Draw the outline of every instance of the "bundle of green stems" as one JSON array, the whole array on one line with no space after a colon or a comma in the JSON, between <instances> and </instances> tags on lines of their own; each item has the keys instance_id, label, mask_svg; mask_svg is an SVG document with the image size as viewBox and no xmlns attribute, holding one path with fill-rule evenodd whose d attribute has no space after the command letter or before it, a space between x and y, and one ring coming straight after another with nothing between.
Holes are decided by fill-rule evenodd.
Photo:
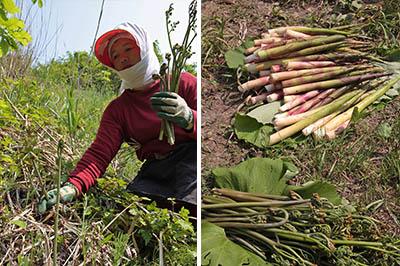
<instances>
[{"instance_id":1,"label":"bundle of green stems","mask_svg":"<svg viewBox=\"0 0 400 266\"><path fill-rule=\"evenodd\" d=\"M202 219L224 228L228 238L269 262L284 265L336 265L343 262L350 263L345 265L372 265L372 259L377 259L383 257L389 262L400 261L400 243L388 243L380 237L377 225L379 222L374 218L351 211L348 205L334 205L330 201L315 194L310 199L303 199L297 194L292 192L291 196L285 196L267 195L237 191L228 189L213 189L212 194L203 197L202 210Z\"/></svg>"}]
</instances>

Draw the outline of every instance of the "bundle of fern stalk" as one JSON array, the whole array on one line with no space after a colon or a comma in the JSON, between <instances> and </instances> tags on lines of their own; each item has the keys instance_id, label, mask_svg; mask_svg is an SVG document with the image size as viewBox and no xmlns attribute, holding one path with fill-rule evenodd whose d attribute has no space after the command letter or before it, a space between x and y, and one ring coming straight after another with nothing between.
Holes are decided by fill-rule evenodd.
<instances>
[{"instance_id":1,"label":"bundle of fern stalk","mask_svg":"<svg viewBox=\"0 0 400 266\"><path fill-rule=\"evenodd\" d=\"M384 68L375 64L377 62L384 63L381 59L375 57L368 52L372 49L372 44L368 41L363 40L362 36L352 35L348 32L330 29L298 26L294 27L282 27L269 30L253 42L253 46L244 50L244 62L243 69L250 74L250 79L244 83L240 83L238 88L240 92L253 92L245 99L245 104L250 106L265 102L281 101L279 112L275 116L273 122L276 132L270 136L269 144L273 145L301 131L306 136L311 134L318 139L324 138L333 139L348 126L355 111L360 112L387 92L400 78L396 77L388 80L389 73Z\"/></svg>"},{"instance_id":2,"label":"bundle of fern stalk","mask_svg":"<svg viewBox=\"0 0 400 266\"><path fill-rule=\"evenodd\" d=\"M183 40L181 44L173 44L172 35L180 21L172 22L173 4L170 4L169 8L165 13L166 25L168 38L168 42L170 47L171 53L166 53L165 58L166 61L160 66L160 70L158 74L152 75L154 80L160 79L160 91L174 92L178 94L179 88L179 84L181 72L182 72L186 65L187 60L195 53L191 51L192 47L192 44L197 35L196 31L197 15L197 0L192 0L190 3L188 13L188 22ZM159 136L159 140L163 140L165 137L170 145L175 145L175 136L173 124L167 120L163 119L161 122L161 126Z\"/></svg>"},{"instance_id":3,"label":"bundle of fern stalk","mask_svg":"<svg viewBox=\"0 0 400 266\"><path fill-rule=\"evenodd\" d=\"M349 204L335 205L328 200L315 194L310 198L304 199L292 191L290 196L264 195L264 194L244 192L228 189L214 188L211 195L203 196L202 213L202 219L223 228L228 238L260 257L268 264L281 265L400 265L400 242L389 241L381 237L377 225L379 221L371 217L364 215Z\"/></svg>"}]
</instances>

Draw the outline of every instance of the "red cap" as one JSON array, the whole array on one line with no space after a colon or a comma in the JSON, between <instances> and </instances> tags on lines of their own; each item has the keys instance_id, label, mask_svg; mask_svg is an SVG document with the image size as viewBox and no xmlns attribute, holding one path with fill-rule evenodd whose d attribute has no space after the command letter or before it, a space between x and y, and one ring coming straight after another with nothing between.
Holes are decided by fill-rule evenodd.
<instances>
[{"instance_id":1,"label":"red cap","mask_svg":"<svg viewBox=\"0 0 400 266\"><path fill-rule=\"evenodd\" d=\"M101 63L110 67L113 67L110 57L109 52L109 45L116 36L122 34L127 35L132 39L135 44L136 47L140 50L133 36L128 31L120 29L116 29L114 30L108 31L98 38L95 44L95 50L94 48L95 55L97 58Z\"/></svg>"}]
</instances>

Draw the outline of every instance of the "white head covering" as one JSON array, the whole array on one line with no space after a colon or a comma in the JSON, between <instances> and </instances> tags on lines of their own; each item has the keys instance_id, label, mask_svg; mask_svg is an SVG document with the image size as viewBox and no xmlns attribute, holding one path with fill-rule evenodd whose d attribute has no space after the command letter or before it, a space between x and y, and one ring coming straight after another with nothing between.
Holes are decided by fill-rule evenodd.
<instances>
[{"instance_id":1,"label":"white head covering","mask_svg":"<svg viewBox=\"0 0 400 266\"><path fill-rule=\"evenodd\" d=\"M145 86L153 82L152 76L159 72L160 65L156 56L154 52L152 42L149 37L146 31L141 27L135 24L133 24L126 22L116 26L114 30L122 30L127 32L135 38L136 43L140 49L140 55L141 59L138 63L131 67L123 70L122 71L118 71L111 67L106 65L108 67L115 71L122 80L122 83L120 89L120 94L126 89L133 89ZM116 35L106 43L105 47L99 51L102 55L107 49L107 53L110 48L110 44L114 43L115 38L119 39L118 35ZM124 31L118 34L126 34Z\"/></svg>"}]
</instances>

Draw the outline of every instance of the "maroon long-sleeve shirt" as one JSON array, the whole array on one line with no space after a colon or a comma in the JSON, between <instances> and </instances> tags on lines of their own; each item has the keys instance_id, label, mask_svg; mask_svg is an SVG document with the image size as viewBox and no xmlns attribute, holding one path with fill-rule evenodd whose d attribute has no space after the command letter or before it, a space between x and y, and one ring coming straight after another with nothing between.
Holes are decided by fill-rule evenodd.
<instances>
[{"instance_id":1,"label":"maroon long-sleeve shirt","mask_svg":"<svg viewBox=\"0 0 400 266\"><path fill-rule=\"evenodd\" d=\"M112 101L106 108L103 114L97 134L94 141L81 158L76 167L70 174L68 181L75 185L79 192L87 191L104 172L111 161L115 156L123 142L131 144L136 150L137 157L142 161L145 159L153 159L157 155L163 155L172 151L176 145L184 142L196 140L197 124L197 110L196 105L197 101L196 78L192 75L188 73L182 73L179 86L179 95L185 99L189 107L193 110L194 118L194 129L190 132L186 131L178 126L174 125L175 133L175 145L169 145L166 140L160 141L158 139L161 124L161 120L151 108L150 97L156 92L160 92L159 82L156 82L151 88L141 91L126 90L117 98Z\"/></svg>"}]
</instances>

